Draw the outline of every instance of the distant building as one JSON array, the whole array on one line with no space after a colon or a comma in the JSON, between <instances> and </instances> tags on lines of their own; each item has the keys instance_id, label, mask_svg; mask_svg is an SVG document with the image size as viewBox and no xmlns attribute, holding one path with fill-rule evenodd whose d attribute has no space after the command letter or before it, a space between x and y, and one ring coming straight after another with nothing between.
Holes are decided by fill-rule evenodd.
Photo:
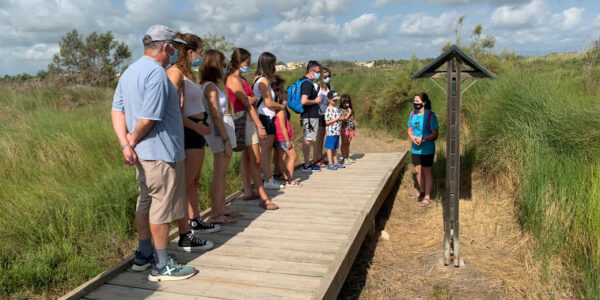
<instances>
[{"instance_id":1,"label":"distant building","mask_svg":"<svg viewBox=\"0 0 600 300\"><path fill-rule=\"evenodd\" d=\"M373 61L369 62L354 62L355 65L358 66L370 68L373 68L375 66L375 62Z\"/></svg>"},{"instance_id":2,"label":"distant building","mask_svg":"<svg viewBox=\"0 0 600 300\"><path fill-rule=\"evenodd\" d=\"M275 65L276 71L283 71L288 69L286 65L280 64L282 65L276 65L276 67Z\"/></svg>"}]
</instances>

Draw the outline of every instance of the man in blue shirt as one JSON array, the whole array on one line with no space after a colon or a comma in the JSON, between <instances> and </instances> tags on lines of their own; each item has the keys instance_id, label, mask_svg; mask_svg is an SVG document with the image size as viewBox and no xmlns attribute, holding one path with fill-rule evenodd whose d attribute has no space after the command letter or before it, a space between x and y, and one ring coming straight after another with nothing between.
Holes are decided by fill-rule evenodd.
<instances>
[{"instance_id":1,"label":"man in blue shirt","mask_svg":"<svg viewBox=\"0 0 600 300\"><path fill-rule=\"evenodd\" d=\"M177 280L189 278L198 272L192 266L181 266L166 252L171 221L178 221L180 232L180 250L183 242L186 250L205 250L213 246L205 241L196 238L189 232L182 234L187 224L185 190L185 181L183 131L183 124L179 104L179 96L168 78L164 69L175 52L172 42L186 43L176 37L172 30L162 25L154 25L148 29L143 39L144 55L128 67L121 77L115 92L111 112L113 127L121 146L125 163L130 166L135 165L140 194L136 207L136 221L139 239L139 247L132 270L141 271L153 267L147 279L154 281ZM154 241L154 249L152 246L151 237Z\"/></svg>"}]
</instances>

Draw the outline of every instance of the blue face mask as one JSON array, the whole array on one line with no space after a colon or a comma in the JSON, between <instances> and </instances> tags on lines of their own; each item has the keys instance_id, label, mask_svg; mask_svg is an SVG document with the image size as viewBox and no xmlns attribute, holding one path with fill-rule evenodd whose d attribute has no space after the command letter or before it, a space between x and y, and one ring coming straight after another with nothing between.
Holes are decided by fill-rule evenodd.
<instances>
[{"instance_id":1,"label":"blue face mask","mask_svg":"<svg viewBox=\"0 0 600 300\"><path fill-rule=\"evenodd\" d=\"M327 83L329 83L331 81L331 77L326 77L325 79L324 77L324 82Z\"/></svg>"},{"instance_id":2,"label":"blue face mask","mask_svg":"<svg viewBox=\"0 0 600 300\"><path fill-rule=\"evenodd\" d=\"M176 48L174 48L174 55L170 57L170 63L171 65L175 64L176 60L177 62L178 53L178 49Z\"/></svg>"},{"instance_id":3,"label":"blue face mask","mask_svg":"<svg viewBox=\"0 0 600 300\"><path fill-rule=\"evenodd\" d=\"M313 78L313 80L318 80L319 79L321 74L320 73L316 73Z\"/></svg>"},{"instance_id":4,"label":"blue face mask","mask_svg":"<svg viewBox=\"0 0 600 300\"><path fill-rule=\"evenodd\" d=\"M242 68L241 67L241 72L244 73L250 72L249 71L249 67L247 66Z\"/></svg>"},{"instance_id":5,"label":"blue face mask","mask_svg":"<svg viewBox=\"0 0 600 300\"><path fill-rule=\"evenodd\" d=\"M195 68L200 66L201 65L203 61L203 57L200 57L196 60L192 60L192 67L194 67Z\"/></svg>"}]
</instances>

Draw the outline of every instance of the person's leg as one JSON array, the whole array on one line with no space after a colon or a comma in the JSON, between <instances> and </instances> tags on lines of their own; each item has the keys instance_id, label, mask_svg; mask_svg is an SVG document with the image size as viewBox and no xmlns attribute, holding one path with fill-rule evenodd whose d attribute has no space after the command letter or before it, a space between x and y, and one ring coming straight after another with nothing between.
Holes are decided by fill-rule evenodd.
<instances>
[{"instance_id":1,"label":"person's leg","mask_svg":"<svg viewBox=\"0 0 600 300\"><path fill-rule=\"evenodd\" d=\"M309 166L310 164L310 149L311 141L307 140L304 140L302 145L302 149L304 160L304 164L305 166Z\"/></svg>"},{"instance_id":2,"label":"person's leg","mask_svg":"<svg viewBox=\"0 0 600 300\"><path fill-rule=\"evenodd\" d=\"M267 135L267 139L261 139L260 144L261 164L260 162L262 172L266 182L272 179L271 159L271 155L274 141L274 135Z\"/></svg>"},{"instance_id":3,"label":"person's leg","mask_svg":"<svg viewBox=\"0 0 600 300\"><path fill-rule=\"evenodd\" d=\"M277 160L277 165L282 166L280 170L282 177L284 180L288 180L288 174L287 169L284 158L284 150L279 146L275 146L274 149L274 156L273 154L274 160L274 164Z\"/></svg>"},{"instance_id":4,"label":"person's leg","mask_svg":"<svg viewBox=\"0 0 600 300\"><path fill-rule=\"evenodd\" d=\"M238 212L234 211L230 208L226 206L226 176L232 155L224 155L219 168L222 172L220 177L222 181L220 192L219 196L220 196L221 213L228 215L234 216L234 217L238 215Z\"/></svg>"},{"instance_id":5,"label":"person's leg","mask_svg":"<svg viewBox=\"0 0 600 300\"><path fill-rule=\"evenodd\" d=\"M422 172L422 166L420 165L415 165L414 167L416 175L418 187L419 187L419 193L422 194L424 193L424 188Z\"/></svg>"},{"instance_id":6,"label":"person's leg","mask_svg":"<svg viewBox=\"0 0 600 300\"><path fill-rule=\"evenodd\" d=\"M252 196L253 192L251 188L251 181L250 183L251 177L249 167L251 165L250 161L250 157L248 152L252 150L248 147L246 147L242 152L241 167L241 171L243 186L243 191L245 196Z\"/></svg>"},{"instance_id":7,"label":"person's leg","mask_svg":"<svg viewBox=\"0 0 600 300\"><path fill-rule=\"evenodd\" d=\"M336 166L338 164L337 151L337 149L334 149L330 152L332 152L333 162ZM330 163L332 162L330 159ZM329 155L328 156L329 158Z\"/></svg>"},{"instance_id":8,"label":"person's leg","mask_svg":"<svg viewBox=\"0 0 600 300\"><path fill-rule=\"evenodd\" d=\"M348 136L344 134L342 134L341 137L341 145L340 149L342 156L342 157L345 161L348 157L347 153L346 148L348 141Z\"/></svg>"},{"instance_id":9,"label":"person's leg","mask_svg":"<svg viewBox=\"0 0 600 300\"><path fill-rule=\"evenodd\" d=\"M325 128L320 126L317 130L317 136L316 140L313 145L313 160L315 163L322 159L323 154L323 150L325 133Z\"/></svg>"},{"instance_id":10,"label":"person's leg","mask_svg":"<svg viewBox=\"0 0 600 300\"><path fill-rule=\"evenodd\" d=\"M213 175L212 178L210 195L211 199L211 218L216 221L221 222L224 217L222 216L223 212L222 201L222 191L225 186L225 181L226 169L223 169L224 162L227 160L225 152L214 153Z\"/></svg>"},{"instance_id":11,"label":"person's leg","mask_svg":"<svg viewBox=\"0 0 600 300\"><path fill-rule=\"evenodd\" d=\"M431 199L432 185L433 184L432 167L422 167L423 178L424 184L425 199Z\"/></svg>"},{"instance_id":12,"label":"person's leg","mask_svg":"<svg viewBox=\"0 0 600 300\"><path fill-rule=\"evenodd\" d=\"M281 148L277 146L273 146L274 153L272 158L273 164L273 176L275 176L275 174L282 175L283 175L283 168L282 159L283 151L278 152L278 149L282 149Z\"/></svg>"},{"instance_id":13,"label":"person's leg","mask_svg":"<svg viewBox=\"0 0 600 300\"><path fill-rule=\"evenodd\" d=\"M198 192L197 187L201 173L205 153L203 147L198 149L186 149L185 170L186 194L187 205L188 209L188 215L189 219L194 219L199 217L198 198Z\"/></svg>"},{"instance_id":14,"label":"person's leg","mask_svg":"<svg viewBox=\"0 0 600 300\"><path fill-rule=\"evenodd\" d=\"M287 158L286 166L287 172L287 176L288 176L287 180L293 180L293 177L296 159L297 159L297 155L295 150L293 147L285 151Z\"/></svg>"},{"instance_id":15,"label":"person's leg","mask_svg":"<svg viewBox=\"0 0 600 300\"><path fill-rule=\"evenodd\" d=\"M333 150L331 149L327 149L327 155L329 163L331 164L334 161L332 160Z\"/></svg>"},{"instance_id":16,"label":"person's leg","mask_svg":"<svg viewBox=\"0 0 600 300\"><path fill-rule=\"evenodd\" d=\"M251 176L258 191L259 198L263 200L268 200L268 197L264 189L263 182L261 176L261 172L260 163L261 159L260 154L260 144L255 144L250 147L245 147L248 151L249 161L249 166L248 168ZM251 194L247 194L246 196L251 196Z\"/></svg>"}]
</instances>

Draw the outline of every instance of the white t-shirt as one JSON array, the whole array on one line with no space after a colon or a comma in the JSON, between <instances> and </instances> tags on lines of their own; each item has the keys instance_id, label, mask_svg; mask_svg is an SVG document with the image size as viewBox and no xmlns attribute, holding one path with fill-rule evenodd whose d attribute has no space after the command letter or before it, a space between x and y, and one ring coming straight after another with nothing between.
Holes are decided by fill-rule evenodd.
<instances>
[{"instance_id":1,"label":"white t-shirt","mask_svg":"<svg viewBox=\"0 0 600 300\"><path fill-rule=\"evenodd\" d=\"M185 89L184 116L186 117L199 114L205 112L206 110L202 102L203 90L194 82L186 77L185 78L184 91Z\"/></svg>"},{"instance_id":2,"label":"white t-shirt","mask_svg":"<svg viewBox=\"0 0 600 300\"><path fill-rule=\"evenodd\" d=\"M326 110L329 105L327 95L330 90L324 90L321 88L319 88L318 97L322 98L321 99L321 101L319 104L319 114L321 115L325 115Z\"/></svg>"},{"instance_id":3,"label":"white t-shirt","mask_svg":"<svg viewBox=\"0 0 600 300\"><path fill-rule=\"evenodd\" d=\"M265 103L264 98L257 110L258 114L267 116L271 118L275 118L276 112L265 105ZM265 79L265 77L261 77L255 82L254 86L253 91L259 102L262 96L261 92L259 88L259 83ZM275 94L272 88L270 87L269 87L271 95L272 100L274 101L275 99Z\"/></svg>"},{"instance_id":4,"label":"white t-shirt","mask_svg":"<svg viewBox=\"0 0 600 300\"><path fill-rule=\"evenodd\" d=\"M209 84L213 84L215 87L218 93L218 102L219 110L220 112L224 112L228 110L227 100L227 96L217 87L217 85L212 82L207 81L203 84L201 88L201 95L203 100L204 108L208 107L209 103L208 105L209 100L205 97L205 90L208 85Z\"/></svg>"}]
</instances>

